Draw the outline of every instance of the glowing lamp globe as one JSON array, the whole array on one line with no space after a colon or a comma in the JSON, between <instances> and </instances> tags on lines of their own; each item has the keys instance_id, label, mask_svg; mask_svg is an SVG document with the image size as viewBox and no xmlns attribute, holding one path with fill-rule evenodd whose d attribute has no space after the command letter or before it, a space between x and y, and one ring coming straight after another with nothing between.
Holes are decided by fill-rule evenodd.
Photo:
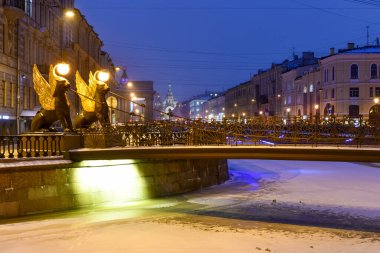
<instances>
[{"instance_id":1,"label":"glowing lamp globe","mask_svg":"<svg viewBox=\"0 0 380 253\"><path fill-rule=\"evenodd\" d=\"M105 71L99 71L97 74L97 79L103 82L104 82L108 81L110 76L109 72Z\"/></svg>"},{"instance_id":2,"label":"glowing lamp globe","mask_svg":"<svg viewBox=\"0 0 380 253\"><path fill-rule=\"evenodd\" d=\"M56 70L59 75L67 75L69 73L70 69L70 68L69 64L64 63L60 63L56 65Z\"/></svg>"},{"instance_id":3,"label":"glowing lamp globe","mask_svg":"<svg viewBox=\"0 0 380 253\"><path fill-rule=\"evenodd\" d=\"M65 12L65 16L69 18L71 18L75 16L75 14L73 10L66 10Z\"/></svg>"}]
</instances>

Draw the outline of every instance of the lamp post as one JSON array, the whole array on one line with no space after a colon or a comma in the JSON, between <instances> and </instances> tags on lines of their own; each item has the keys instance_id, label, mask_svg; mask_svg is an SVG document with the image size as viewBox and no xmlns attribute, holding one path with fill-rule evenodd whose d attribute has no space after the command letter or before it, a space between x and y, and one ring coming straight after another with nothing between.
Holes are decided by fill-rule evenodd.
<instances>
[{"instance_id":1,"label":"lamp post","mask_svg":"<svg viewBox=\"0 0 380 253\"><path fill-rule=\"evenodd\" d=\"M75 13L74 10L70 9L63 9L62 15L60 19L59 20L60 29L61 29L59 36L60 34L60 55L62 61L63 59L63 50L66 45L65 46L64 39L64 23L65 19L69 20L74 18L75 17Z\"/></svg>"},{"instance_id":2,"label":"lamp post","mask_svg":"<svg viewBox=\"0 0 380 253\"><path fill-rule=\"evenodd\" d=\"M316 124L319 124L320 120L320 112L319 108L320 108L318 104L315 104L314 109L315 107L315 120Z\"/></svg>"},{"instance_id":3,"label":"lamp post","mask_svg":"<svg viewBox=\"0 0 380 253\"><path fill-rule=\"evenodd\" d=\"M318 92L319 90L319 122L321 118L322 101L322 96L323 88L319 88Z\"/></svg>"},{"instance_id":4,"label":"lamp post","mask_svg":"<svg viewBox=\"0 0 380 253\"><path fill-rule=\"evenodd\" d=\"M255 112L254 107L254 105L256 101L256 100L252 98L251 100L252 106L252 108L251 115L249 116L253 117L255 115L254 110Z\"/></svg>"},{"instance_id":5,"label":"lamp post","mask_svg":"<svg viewBox=\"0 0 380 253\"><path fill-rule=\"evenodd\" d=\"M286 119L287 124L290 124L290 113L291 109L289 108L287 108L286 111L287 112Z\"/></svg>"},{"instance_id":6,"label":"lamp post","mask_svg":"<svg viewBox=\"0 0 380 253\"><path fill-rule=\"evenodd\" d=\"M278 104L280 100L281 102L280 98L281 100L281 94L277 94L275 102L275 116L278 117Z\"/></svg>"}]
</instances>

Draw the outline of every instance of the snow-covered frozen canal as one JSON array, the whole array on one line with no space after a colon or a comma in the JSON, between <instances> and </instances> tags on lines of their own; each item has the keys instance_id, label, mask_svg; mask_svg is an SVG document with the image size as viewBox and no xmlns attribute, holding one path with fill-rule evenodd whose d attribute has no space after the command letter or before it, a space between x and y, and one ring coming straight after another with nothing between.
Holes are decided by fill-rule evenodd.
<instances>
[{"instance_id":1,"label":"snow-covered frozen canal","mask_svg":"<svg viewBox=\"0 0 380 253\"><path fill-rule=\"evenodd\" d=\"M151 200L112 206L92 208L55 214L37 216L14 220L0 221L0 252L92 252L247 252L364 252L380 252L380 164L286 161L242 160L230 160L229 165L232 179L225 184L193 193L162 199Z\"/></svg>"}]
</instances>

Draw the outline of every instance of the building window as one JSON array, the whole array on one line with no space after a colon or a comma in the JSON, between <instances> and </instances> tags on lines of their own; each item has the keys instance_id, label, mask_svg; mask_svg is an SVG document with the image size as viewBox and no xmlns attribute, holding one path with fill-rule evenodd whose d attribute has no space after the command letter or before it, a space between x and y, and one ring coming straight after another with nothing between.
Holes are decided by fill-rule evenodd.
<instances>
[{"instance_id":1,"label":"building window","mask_svg":"<svg viewBox=\"0 0 380 253\"><path fill-rule=\"evenodd\" d=\"M5 81L3 81L3 107L6 107L7 105L7 85Z\"/></svg>"},{"instance_id":2,"label":"building window","mask_svg":"<svg viewBox=\"0 0 380 253\"><path fill-rule=\"evenodd\" d=\"M335 98L335 90L334 87L331 91L331 98Z\"/></svg>"},{"instance_id":3,"label":"building window","mask_svg":"<svg viewBox=\"0 0 380 253\"><path fill-rule=\"evenodd\" d=\"M29 108L31 111L34 107L33 100L34 102L33 94L34 96L33 89L32 87L29 87Z\"/></svg>"},{"instance_id":4,"label":"building window","mask_svg":"<svg viewBox=\"0 0 380 253\"><path fill-rule=\"evenodd\" d=\"M26 109L24 110L28 109L28 87L24 86L23 89L23 109Z\"/></svg>"},{"instance_id":5,"label":"building window","mask_svg":"<svg viewBox=\"0 0 380 253\"><path fill-rule=\"evenodd\" d=\"M376 64L372 64L371 67L371 79L377 79L378 77L378 73L377 66Z\"/></svg>"},{"instance_id":6,"label":"building window","mask_svg":"<svg viewBox=\"0 0 380 253\"><path fill-rule=\"evenodd\" d=\"M15 87L14 83L10 83L10 107L13 108L15 107Z\"/></svg>"},{"instance_id":7,"label":"building window","mask_svg":"<svg viewBox=\"0 0 380 253\"><path fill-rule=\"evenodd\" d=\"M359 88L350 88L349 95L351 97L359 97Z\"/></svg>"},{"instance_id":8,"label":"building window","mask_svg":"<svg viewBox=\"0 0 380 253\"><path fill-rule=\"evenodd\" d=\"M380 87L375 87L375 97L380 97Z\"/></svg>"},{"instance_id":9,"label":"building window","mask_svg":"<svg viewBox=\"0 0 380 253\"><path fill-rule=\"evenodd\" d=\"M370 87L369 94L370 97L373 97L373 87Z\"/></svg>"},{"instance_id":10,"label":"building window","mask_svg":"<svg viewBox=\"0 0 380 253\"><path fill-rule=\"evenodd\" d=\"M359 105L350 105L349 108L349 117L354 118L358 118L359 116Z\"/></svg>"},{"instance_id":11,"label":"building window","mask_svg":"<svg viewBox=\"0 0 380 253\"><path fill-rule=\"evenodd\" d=\"M335 69L336 68L332 67L332 81L336 80L335 79Z\"/></svg>"},{"instance_id":12,"label":"building window","mask_svg":"<svg viewBox=\"0 0 380 253\"><path fill-rule=\"evenodd\" d=\"M313 92L314 90L314 85L312 84L310 84L309 88L309 92Z\"/></svg>"},{"instance_id":13,"label":"building window","mask_svg":"<svg viewBox=\"0 0 380 253\"><path fill-rule=\"evenodd\" d=\"M351 67L351 79L359 79L358 66L357 64L352 64Z\"/></svg>"}]
</instances>

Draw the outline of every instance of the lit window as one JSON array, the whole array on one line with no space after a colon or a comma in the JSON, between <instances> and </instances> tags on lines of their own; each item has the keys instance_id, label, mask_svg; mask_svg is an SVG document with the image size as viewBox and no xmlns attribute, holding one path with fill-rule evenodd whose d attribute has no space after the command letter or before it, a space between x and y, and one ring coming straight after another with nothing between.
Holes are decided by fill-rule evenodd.
<instances>
[{"instance_id":1,"label":"lit window","mask_svg":"<svg viewBox=\"0 0 380 253\"><path fill-rule=\"evenodd\" d=\"M312 84L310 84L309 88L309 92L313 92L314 90L314 85Z\"/></svg>"}]
</instances>

